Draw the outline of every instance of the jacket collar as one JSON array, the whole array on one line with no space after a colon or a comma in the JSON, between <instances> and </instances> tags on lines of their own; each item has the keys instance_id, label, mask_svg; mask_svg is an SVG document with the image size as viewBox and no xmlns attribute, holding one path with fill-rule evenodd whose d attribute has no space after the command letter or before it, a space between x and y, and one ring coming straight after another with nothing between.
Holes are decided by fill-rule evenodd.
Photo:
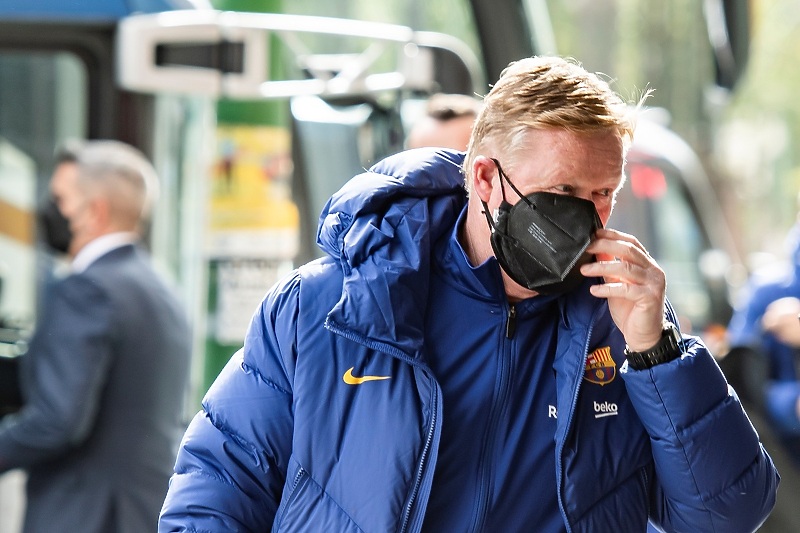
<instances>
[{"instance_id":1,"label":"jacket collar","mask_svg":"<svg viewBox=\"0 0 800 533\"><path fill-rule=\"evenodd\" d=\"M464 153L441 149L419 149L400 153L383 160L368 171L353 178L328 201L320 217L317 240L322 249L339 262L343 272L342 296L327 316L326 327L364 345L412 362L421 360L425 317L432 264L438 239L450 240L445 253L464 254L454 234L466 201L462 171ZM471 267L465 257L457 257L451 262L445 262L477 296L496 301L504 295L497 262L492 258L477 267ZM601 301L588 295L588 286L598 280L587 280L579 289L559 299L562 322L570 328L570 318L579 321L590 320Z\"/></svg>"},{"instance_id":2,"label":"jacket collar","mask_svg":"<svg viewBox=\"0 0 800 533\"><path fill-rule=\"evenodd\" d=\"M117 232L104 235L93 240L83 247L74 258L71 264L71 271L74 273L79 273L84 271L101 257L116 249L127 245L131 245L138 242L138 234L131 232Z\"/></svg>"},{"instance_id":3,"label":"jacket collar","mask_svg":"<svg viewBox=\"0 0 800 533\"><path fill-rule=\"evenodd\" d=\"M405 152L389 157L351 180L329 200L321 214L317 240L322 249L339 262L343 272L342 297L327 316L326 327L363 344L411 361L421 358L425 309L427 300L433 244L442 236L450 233L466 200L461 167L465 154L450 150L420 149Z\"/></svg>"}]
</instances>

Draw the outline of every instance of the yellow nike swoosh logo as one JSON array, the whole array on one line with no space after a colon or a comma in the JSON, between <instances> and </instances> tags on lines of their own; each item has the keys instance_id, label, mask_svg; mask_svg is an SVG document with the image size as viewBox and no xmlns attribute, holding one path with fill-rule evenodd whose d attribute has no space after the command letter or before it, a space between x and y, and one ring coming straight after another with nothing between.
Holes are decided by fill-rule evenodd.
<instances>
[{"instance_id":1,"label":"yellow nike swoosh logo","mask_svg":"<svg viewBox=\"0 0 800 533\"><path fill-rule=\"evenodd\" d=\"M359 377L351 375L354 367L350 367L345 373L342 378L345 383L351 385L359 385L369 381L373 381L390 379L390 376L375 376L367 375Z\"/></svg>"}]
</instances>

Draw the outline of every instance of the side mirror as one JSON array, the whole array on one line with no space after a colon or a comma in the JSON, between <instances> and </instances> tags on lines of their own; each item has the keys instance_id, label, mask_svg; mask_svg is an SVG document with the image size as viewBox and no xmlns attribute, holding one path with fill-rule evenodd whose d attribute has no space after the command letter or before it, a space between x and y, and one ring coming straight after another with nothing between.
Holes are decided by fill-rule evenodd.
<instances>
[{"instance_id":1,"label":"side mirror","mask_svg":"<svg viewBox=\"0 0 800 533\"><path fill-rule=\"evenodd\" d=\"M717 85L728 90L733 89L745 70L749 56L750 36L750 9L748 0L704 0L704 12L709 40L713 49Z\"/></svg>"}]
</instances>

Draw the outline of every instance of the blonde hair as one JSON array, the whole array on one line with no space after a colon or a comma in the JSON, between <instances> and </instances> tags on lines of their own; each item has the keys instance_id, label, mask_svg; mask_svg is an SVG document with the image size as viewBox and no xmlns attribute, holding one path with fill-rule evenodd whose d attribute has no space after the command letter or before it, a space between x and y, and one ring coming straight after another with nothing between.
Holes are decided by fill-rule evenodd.
<instances>
[{"instance_id":1,"label":"blonde hair","mask_svg":"<svg viewBox=\"0 0 800 533\"><path fill-rule=\"evenodd\" d=\"M633 108L624 102L599 75L587 72L575 59L537 56L523 59L512 63L504 69L498 81L485 97L470 139L465 162L465 174L469 177L474 160L479 155L498 156L493 152L500 147L513 159L517 150L523 145L526 133L532 129L561 128L576 132L616 131L626 150L632 141L635 124L635 113L649 93L644 94L638 104Z\"/></svg>"}]
</instances>

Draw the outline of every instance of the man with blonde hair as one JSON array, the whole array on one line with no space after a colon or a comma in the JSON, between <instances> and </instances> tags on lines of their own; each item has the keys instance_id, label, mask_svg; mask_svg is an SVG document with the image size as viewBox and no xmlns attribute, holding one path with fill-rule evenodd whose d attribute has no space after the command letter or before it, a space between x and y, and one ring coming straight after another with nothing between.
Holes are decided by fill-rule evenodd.
<instances>
[{"instance_id":1,"label":"man with blonde hair","mask_svg":"<svg viewBox=\"0 0 800 533\"><path fill-rule=\"evenodd\" d=\"M69 274L53 283L45 294L43 310L21 365L22 409L0 420L0 472L22 467L27 473L24 532L137 533L154 529L167 486L182 426L183 399L188 376L191 341L187 318L174 293L155 271L145 250L139 244L141 227L147 218L157 184L154 168L137 149L116 141L89 141L62 150L50 184L51 198L40 214L43 241L71 259Z\"/></svg>"},{"instance_id":2,"label":"man with blonde hair","mask_svg":"<svg viewBox=\"0 0 800 533\"><path fill-rule=\"evenodd\" d=\"M739 532L756 530L773 507L779 478L739 402L700 338L680 334L675 313L665 297L665 274L635 237L605 228L623 178L625 154L634 130L630 109L602 80L572 62L558 58L528 58L509 65L485 99L466 152L415 149L390 157L355 178L330 199L323 212L317 240L329 256L302 266L271 289L254 317L243 347L220 374L186 433L160 521L160 531L515 532L646 532L649 523L664 531Z\"/></svg>"}]
</instances>

